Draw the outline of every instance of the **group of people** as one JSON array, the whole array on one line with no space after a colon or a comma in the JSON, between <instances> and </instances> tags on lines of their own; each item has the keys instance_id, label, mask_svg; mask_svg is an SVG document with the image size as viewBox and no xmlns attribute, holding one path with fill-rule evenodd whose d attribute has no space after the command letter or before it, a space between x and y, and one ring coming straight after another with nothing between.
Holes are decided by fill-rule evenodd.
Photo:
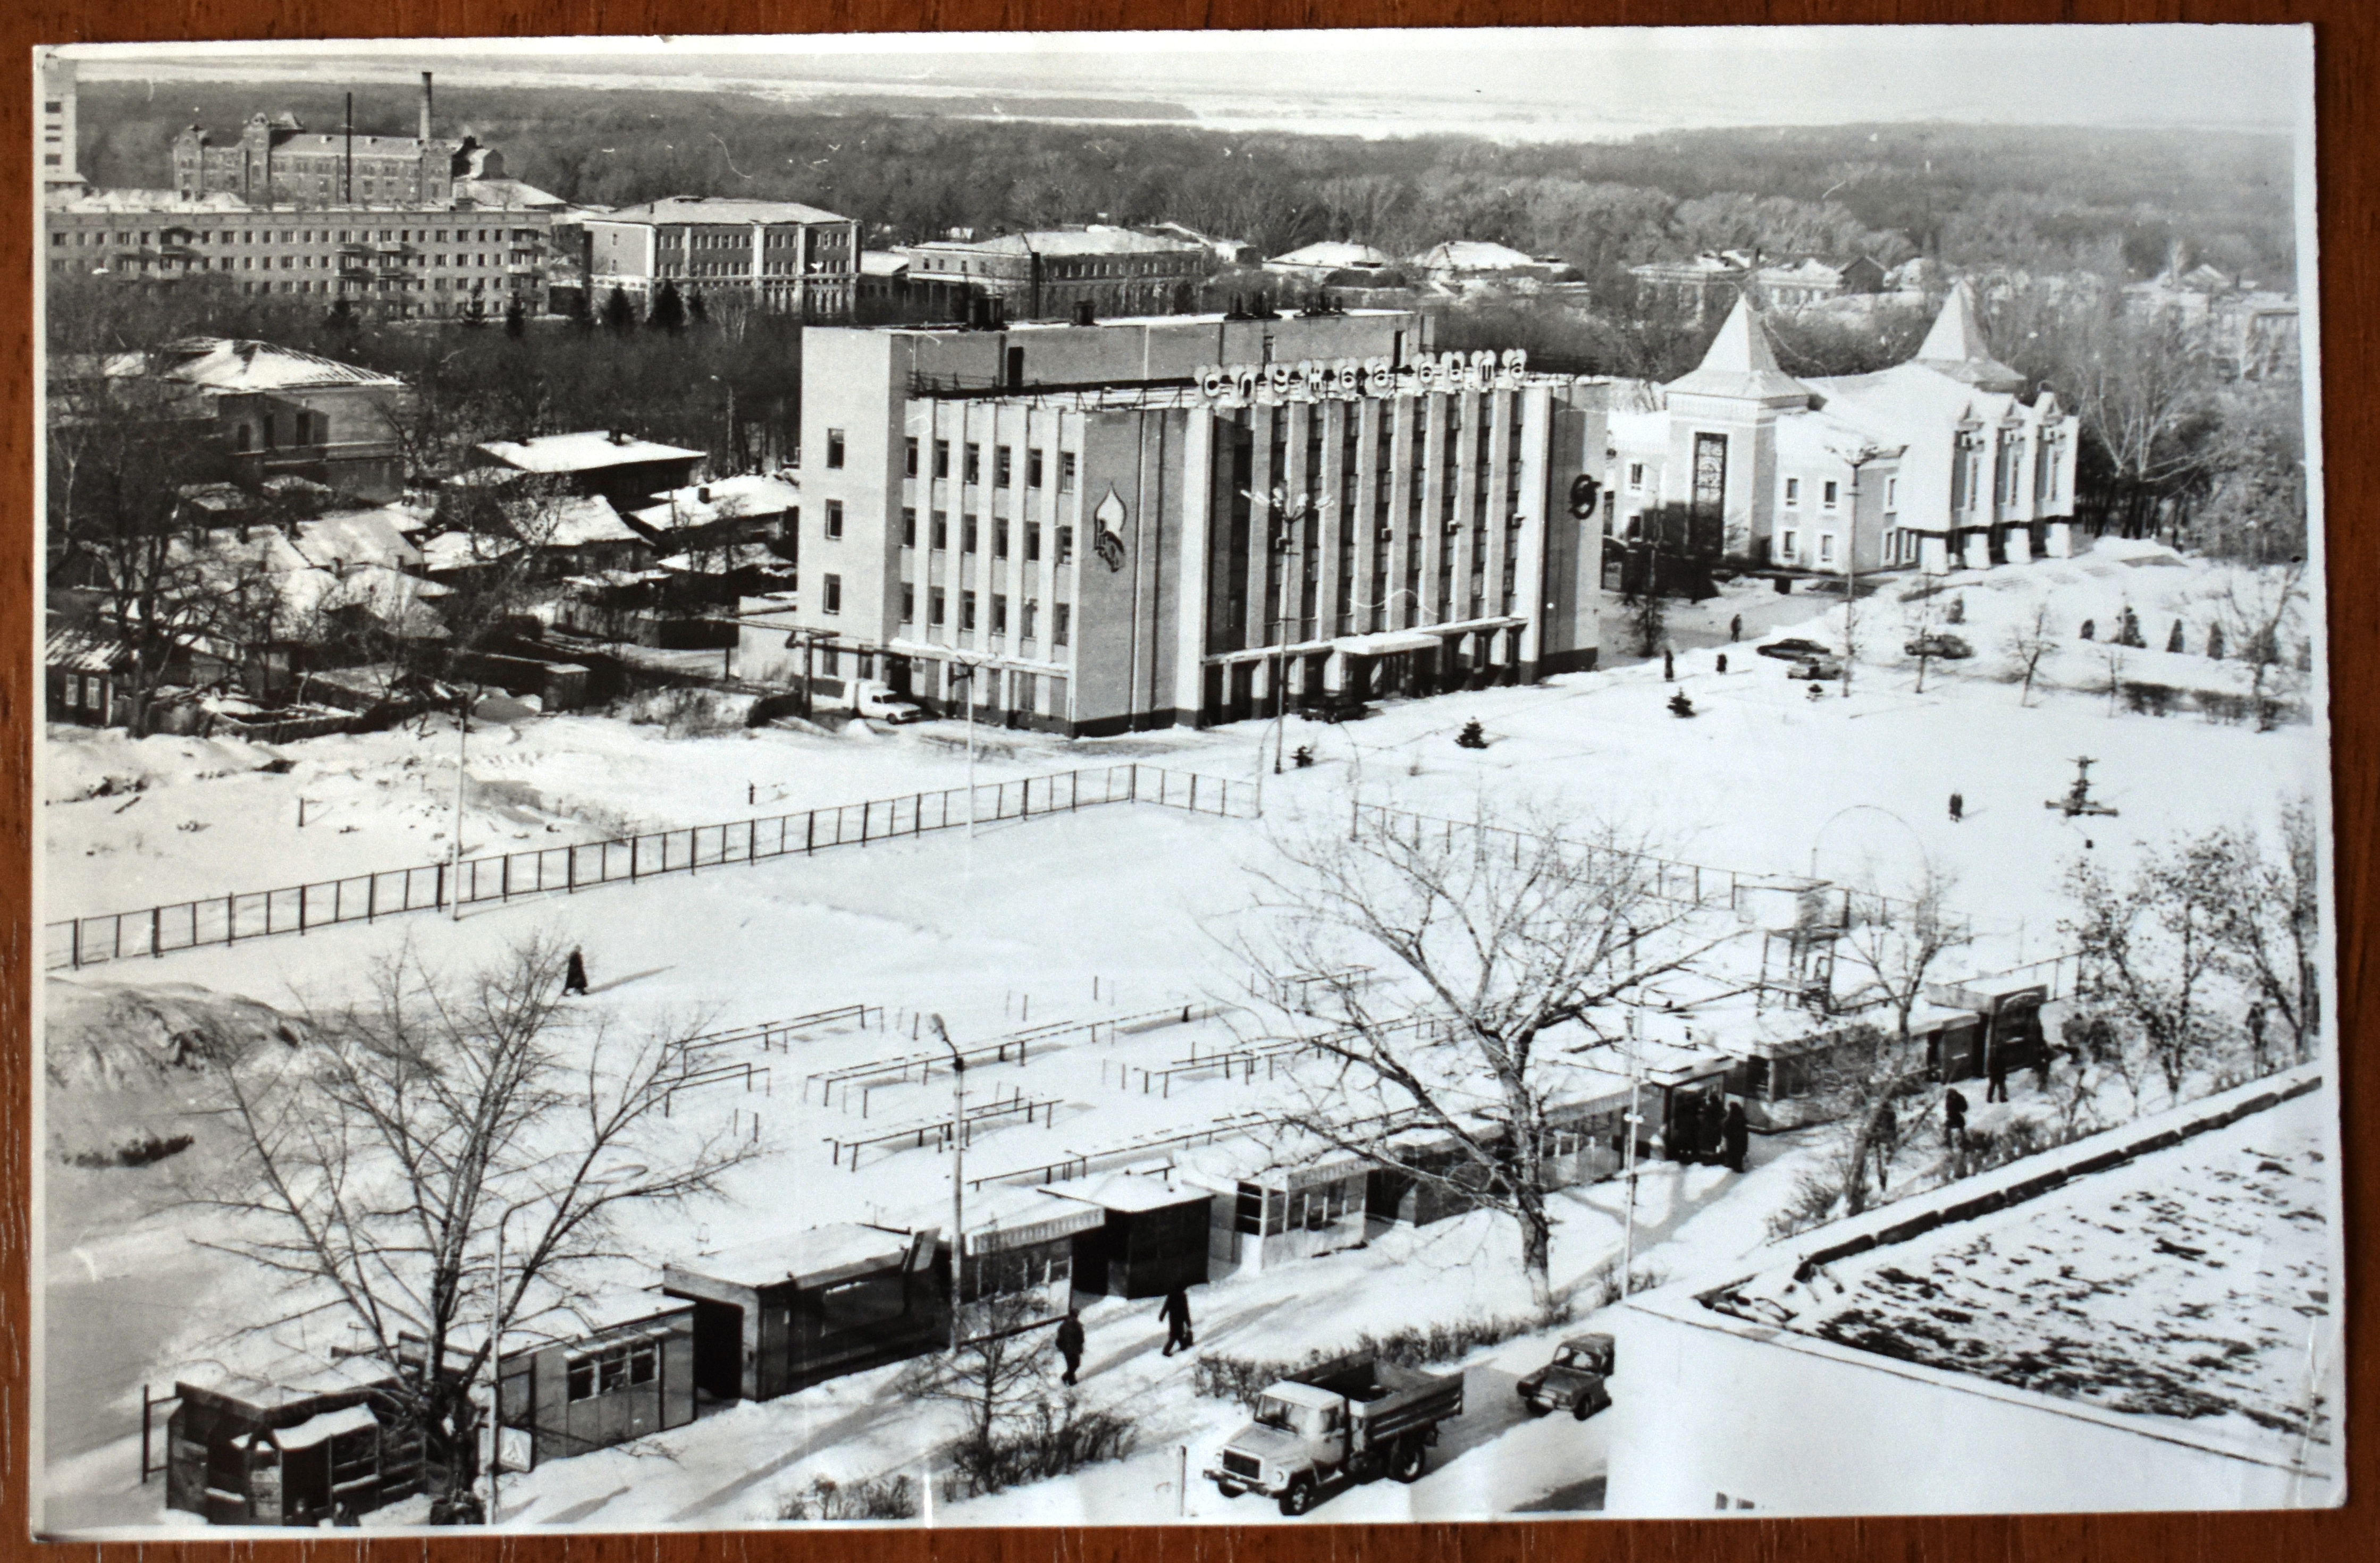
<instances>
[{"instance_id":1,"label":"group of people","mask_svg":"<svg viewBox=\"0 0 2380 1563\"><path fill-rule=\"evenodd\" d=\"M1185 1283L1177 1282L1168 1290L1159 1311L1159 1319L1168 1327L1167 1339L1160 1354L1167 1357L1192 1347L1195 1340ZM1064 1365L1060 1382L1068 1386L1076 1385L1086 1347L1086 1336L1078 1309L1071 1308L1054 1331L1053 1344Z\"/></svg>"},{"instance_id":2,"label":"group of people","mask_svg":"<svg viewBox=\"0 0 2380 1563\"><path fill-rule=\"evenodd\" d=\"M1746 1170L1750 1128L1742 1102L1730 1100L1723 1111L1701 1097L1686 1093L1678 1098L1674 1121L1678 1147L1686 1160L1714 1160L1739 1174Z\"/></svg>"}]
</instances>

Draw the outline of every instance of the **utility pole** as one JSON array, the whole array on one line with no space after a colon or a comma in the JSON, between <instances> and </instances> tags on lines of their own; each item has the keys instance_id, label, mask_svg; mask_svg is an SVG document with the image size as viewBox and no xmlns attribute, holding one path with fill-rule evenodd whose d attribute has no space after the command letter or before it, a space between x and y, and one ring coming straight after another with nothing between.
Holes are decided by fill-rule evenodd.
<instances>
[{"instance_id":1,"label":"utility pole","mask_svg":"<svg viewBox=\"0 0 2380 1563\"><path fill-rule=\"evenodd\" d=\"M511 1212L508 1208L500 1216L496 1229L494 1253L494 1275L491 1299L491 1334L488 1357L490 1369L490 1434L488 1524L497 1522L503 1430L501 1395L502 1339L504 1325L504 1227Z\"/></svg>"},{"instance_id":2,"label":"utility pole","mask_svg":"<svg viewBox=\"0 0 2380 1563\"><path fill-rule=\"evenodd\" d=\"M1860 519L1860 478L1863 467L1877 459L1899 457L1908 447L1884 447L1869 442L1849 451L1836 449L1830 452L1851 467L1850 516L1844 554L1845 602L1845 638L1841 692L1847 697L1851 692L1854 649L1853 626L1856 611L1856 563Z\"/></svg>"},{"instance_id":3,"label":"utility pole","mask_svg":"<svg viewBox=\"0 0 2380 1563\"><path fill-rule=\"evenodd\" d=\"M1625 1193L1622 1261L1620 1277L1620 1297L1624 1300L1629 1294L1633 1269L1633 1224L1637 1193L1636 1153L1638 1128L1642 1121L1637 1043L1640 1012L1632 1006L1622 1046L1630 1093L1622 1150Z\"/></svg>"},{"instance_id":4,"label":"utility pole","mask_svg":"<svg viewBox=\"0 0 2380 1563\"><path fill-rule=\"evenodd\" d=\"M471 701L468 691L458 695L458 731L457 772L454 809L454 840L452 844L451 899L451 920L460 921L462 900L463 825L465 789L465 766L468 740L468 725Z\"/></svg>"},{"instance_id":5,"label":"utility pole","mask_svg":"<svg viewBox=\"0 0 2380 1563\"><path fill-rule=\"evenodd\" d=\"M954 1354L960 1348L962 1334L960 1305L964 1258L964 1167L965 1082L965 1060L950 1036L942 1016L937 1012L930 1019L937 1036L952 1054L953 1087L953 1145L950 1348Z\"/></svg>"}]
</instances>

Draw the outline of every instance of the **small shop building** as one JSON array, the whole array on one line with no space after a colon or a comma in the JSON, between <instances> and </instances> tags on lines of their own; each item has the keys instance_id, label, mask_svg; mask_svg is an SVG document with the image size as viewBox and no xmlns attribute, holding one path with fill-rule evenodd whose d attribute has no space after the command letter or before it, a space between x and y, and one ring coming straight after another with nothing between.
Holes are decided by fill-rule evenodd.
<instances>
[{"instance_id":1,"label":"small shop building","mask_svg":"<svg viewBox=\"0 0 2380 1563\"><path fill-rule=\"evenodd\" d=\"M948 1249L935 1228L913 1231L846 1222L808 1229L664 1266L662 1291L692 1303L693 1368L697 1395L715 1401L773 1399L825 1380L923 1354L948 1339Z\"/></svg>"},{"instance_id":2,"label":"small shop building","mask_svg":"<svg viewBox=\"0 0 2380 1563\"><path fill-rule=\"evenodd\" d=\"M526 1469L690 1424L695 1418L694 1302L668 1299L651 1291L619 1291L588 1301L552 1327L557 1339L506 1351L500 1360L501 1421L506 1432L506 1469ZM584 1333L568 1333L571 1323Z\"/></svg>"},{"instance_id":3,"label":"small shop building","mask_svg":"<svg viewBox=\"0 0 2380 1563\"><path fill-rule=\"evenodd\" d=\"M2030 974L2006 974L1927 985L1925 996L1936 1006L1970 1012L1978 1024L1960 1036L1944 1035L1935 1065L1941 1080L1949 1081L1990 1075L1996 1068L2011 1073L2035 1067L2046 1045L2041 1013L2049 998L2047 985Z\"/></svg>"},{"instance_id":4,"label":"small shop building","mask_svg":"<svg viewBox=\"0 0 2380 1563\"><path fill-rule=\"evenodd\" d=\"M1060 1207L1034 1189L992 1185L969 1193L964 1212L966 1222L961 1272L961 1298L964 1302L1026 1294L1038 1295L1053 1317L1075 1306L1076 1251L1081 1239L1103 1229L1106 1216L1101 1207L1075 1201Z\"/></svg>"},{"instance_id":5,"label":"small shop building","mask_svg":"<svg viewBox=\"0 0 2380 1563\"><path fill-rule=\"evenodd\" d=\"M1362 1242L1366 1235L1371 1161L1318 1144L1281 1145L1240 1138L1184 1152L1179 1176L1187 1183L1211 1189L1208 1246L1210 1273L1249 1272Z\"/></svg>"},{"instance_id":6,"label":"small shop building","mask_svg":"<svg viewBox=\"0 0 2380 1563\"><path fill-rule=\"evenodd\" d=\"M420 1491L423 1478L420 1439L396 1412L395 1381L385 1366L348 1357L270 1379L236 1375L176 1383L177 1403L168 1421L167 1506L220 1525L312 1526L344 1509L358 1515Z\"/></svg>"},{"instance_id":7,"label":"small shop building","mask_svg":"<svg viewBox=\"0 0 2380 1563\"><path fill-rule=\"evenodd\" d=\"M1102 1217L1098 1226L1075 1232L1073 1287L1079 1295L1133 1299L1163 1295L1177 1287L1205 1283L1209 1278L1209 1230L1213 1191L1175 1179L1170 1166L1144 1170L1126 1169L1050 1183L1039 1189L1044 1195L1097 1210Z\"/></svg>"}]
</instances>

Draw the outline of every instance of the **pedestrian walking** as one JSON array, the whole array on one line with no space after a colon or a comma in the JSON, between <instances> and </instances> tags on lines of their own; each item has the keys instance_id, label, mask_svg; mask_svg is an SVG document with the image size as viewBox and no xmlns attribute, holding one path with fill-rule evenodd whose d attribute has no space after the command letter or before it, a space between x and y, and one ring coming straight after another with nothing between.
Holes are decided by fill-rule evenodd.
<instances>
[{"instance_id":1,"label":"pedestrian walking","mask_svg":"<svg viewBox=\"0 0 2380 1563\"><path fill-rule=\"evenodd\" d=\"M1740 1174L1744 1171L1748 1149L1749 1125L1741 1101L1730 1101L1722 1127L1725 1164L1730 1171Z\"/></svg>"},{"instance_id":2,"label":"pedestrian walking","mask_svg":"<svg viewBox=\"0 0 2380 1563\"><path fill-rule=\"evenodd\" d=\"M2254 1070L2259 1073L2264 1072L2265 1065L2266 1028L2266 1012L2262 1002L2251 1006L2247 1012L2246 1021L2251 1041L2252 1060Z\"/></svg>"},{"instance_id":3,"label":"pedestrian walking","mask_svg":"<svg viewBox=\"0 0 2380 1563\"><path fill-rule=\"evenodd\" d=\"M1947 1092L1944 1103L1946 1145L1954 1152L1963 1145L1968 1103L1962 1094L1954 1087Z\"/></svg>"},{"instance_id":4,"label":"pedestrian walking","mask_svg":"<svg viewBox=\"0 0 2380 1563\"><path fill-rule=\"evenodd\" d=\"M1742 624L1742 615L1738 613L1731 618L1730 625L1730 642L1733 643L1740 640Z\"/></svg>"},{"instance_id":5,"label":"pedestrian walking","mask_svg":"<svg viewBox=\"0 0 2380 1563\"><path fill-rule=\"evenodd\" d=\"M564 991L565 995L585 995L589 990L589 983L581 949L575 945L568 955Z\"/></svg>"},{"instance_id":6,"label":"pedestrian walking","mask_svg":"<svg viewBox=\"0 0 2380 1563\"><path fill-rule=\"evenodd\" d=\"M2037 1094L2046 1094L2049 1085L2056 1050L2044 1039L2036 1045L2033 1071L2034 1075Z\"/></svg>"},{"instance_id":7,"label":"pedestrian walking","mask_svg":"<svg viewBox=\"0 0 2380 1563\"><path fill-rule=\"evenodd\" d=\"M1070 1386L1075 1384L1085 1344L1085 1333L1079 1319L1079 1311L1070 1309L1066 1316L1057 1327L1054 1341L1057 1350L1065 1364L1061 1383Z\"/></svg>"},{"instance_id":8,"label":"pedestrian walking","mask_svg":"<svg viewBox=\"0 0 2380 1563\"><path fill-rule=\"evenodd\" d=\"M1963 819L1964 802L1962 793L1954 791L1949 796L1949 818L1952 823L1960 822Z\"/></svg>"},{"instance_id":9,"label":"pedestrian walking","mask_svg":"<svg viewBox=\"0 0 2380 1563\"><path fill-rule=\"evenodd\" d=\"M1728 658L1726 652L1717 653L1716 661L1716 672L1720 674L1725 674L1728 671Z\"/></svg>"},{"instance_id":10,"label":"pedestrian walking","mask_svg":"<svg viewBox=\"0 0 2380 1563\"><path fill-rule=\"evenodd\" d=\"M2010 1100L2007 1083L2008 1066L2007 1050L2003 1046L1994 1045L1989 1049L1986 1102L2005 1102Z\"/></svg>"},{"instance_id":11,"label":"pedestrian walking","mask_svg":"<svg viewBox=\"0 0 2380 1563\"><path fill-rule=\"evenodd\" d=\"M1194 1344L1191 1313L1184 1285L1177 1283L1168 1291L1158 1316L1169 1326L1169 1337L1160 1355L1170 1357L1178 1350L1187 1350Z\"/></svg>"},{"instance_id":12,"label":"pedestrian walking","mask_svg":"<svg viewBox=\"0 0 2380 1563\"><path fill-rule=\"evenodd\" d=\"M1674 651L1665 647L1663 654L1664 660L1664 681L1674 681Z\"/></svg>"}]
</instances>

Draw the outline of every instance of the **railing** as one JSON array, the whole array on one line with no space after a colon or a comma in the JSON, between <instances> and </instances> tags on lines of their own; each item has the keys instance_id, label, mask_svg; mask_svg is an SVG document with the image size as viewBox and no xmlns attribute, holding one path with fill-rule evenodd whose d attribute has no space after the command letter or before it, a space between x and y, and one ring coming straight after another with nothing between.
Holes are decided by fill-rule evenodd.
<instances>
[{"instance_id":1,"label":"railing","mask_svg":"<svg viewBox=\"0 0 2380 1563\"><path fill-rule=\"evenodd\" d=\"M1108 804L1149 804L1232 818L1254 818L1253 792L1246 783L1135 763L1124 763L685 829L366 874L273 890L241 891L46 924L44 969L72 969L132 957L151 957L419 912L442 911L759 862L982 824L1024 820Z\"/></svg>"},{"instance_id":2,"label":"railing","mask_svg":"<svg viewBox=\"0 0 2380 1563\"><path fill-rule=\"evenodd\" d=\"M1652 899L1710 909L1733 910L1746 880L1757 886L1766 877L1739 875L1738 871L1573 842L1587 855L1585 866L1590 869L1599 854L1632 864L1645 878L1645 893ZM1451 845L1459 837L1474 833L1480 837L1482 851L1511 852L1518 864L1532 842L1543 839L1529 831L1425 816L1376 805L1358 805L1353 819L1357 826L1366 821L1397 840L1411 840L1416 846L1435 836Z\"/></svg>"}]
</instances>

